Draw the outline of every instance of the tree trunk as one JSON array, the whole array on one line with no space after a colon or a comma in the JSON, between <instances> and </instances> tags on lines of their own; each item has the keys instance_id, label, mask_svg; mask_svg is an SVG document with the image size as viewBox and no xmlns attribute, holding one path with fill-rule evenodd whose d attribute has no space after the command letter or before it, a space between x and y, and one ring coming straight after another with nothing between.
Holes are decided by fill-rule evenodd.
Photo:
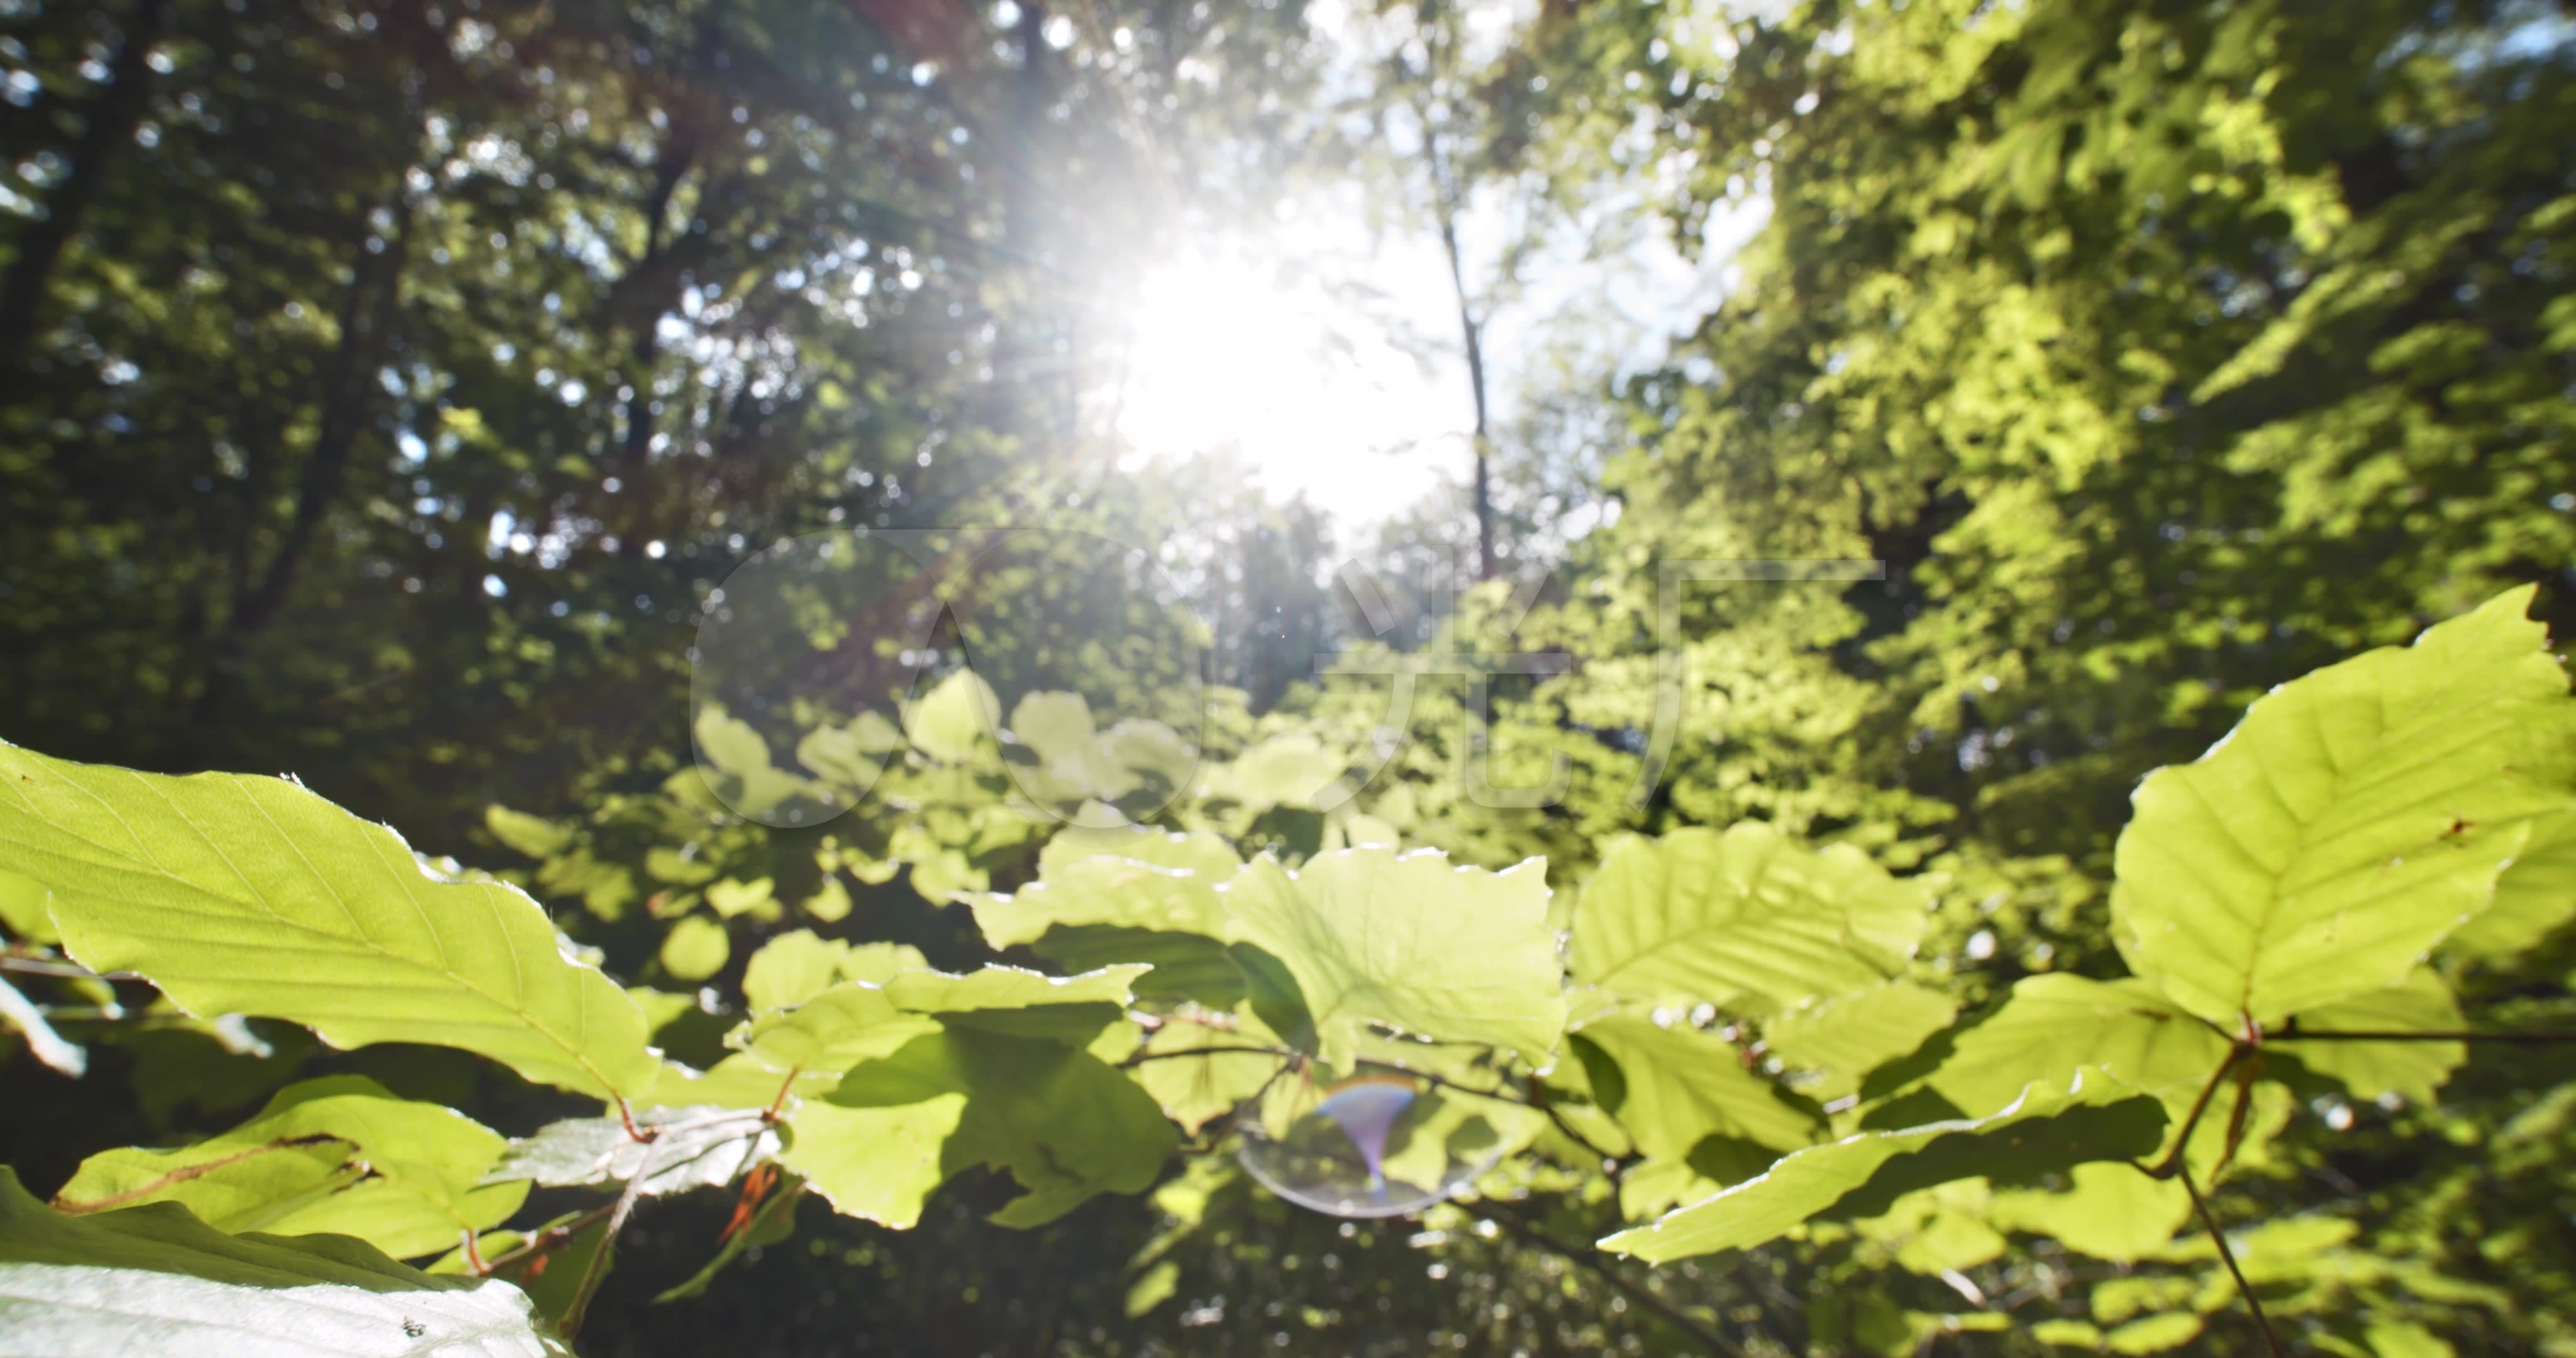
<instances>
[{"instance_id":1,"label":"tree trunk","mask_svg":"<svg viewBox=\"0 0 2576 1358\"><path fill-rule=\"evenodd\" d=\"M266 563L253 572L247 545L236 559L237 576L231 606L213 637L207 668L183 728L173 736L171 763L193 762L213 725L235 693L251 639L275 620L291 591L314 534L344 490L354 449L364 432L372 383L388 331L397 312L411 215L400 175L386 205L395 221L377 250L367 248L374 235L365 216L360 217L353 272L339 308L339 338L324 373L315 438L298 478L292 514Z\"/></svg>"},{"instance_id":2,"label":"tree trunk","mask_svg":"<svg viewBox=\"0 0 2576 1358\"><path fill-rule=\"evenodd\" d=\"M1481 336L1482 323L1476 314L1464 276L1462 253L1456 227L1459 205L1450 171L1437 134L1425 132L1432 162L1436 222L1453 286L1473 402L1473 504L1477 525L1479 582L1494 579L1498 570L1491 495L1488 391Z\"/></svg>"},{"instance_id":3,"label":"tree trunk","mask_svg":"<svg viewBox=\"0 0 2576 1358\"><path fill-rule=\"evenodd\" d=\"M138 0L119 48L109 63L110 81L92 101L68 155L66 176L45 203L45 215L21 231L14 256L0 278L0 403L14 403L32 388L23 367L35 338L43 332L43 315L56 268L122 147L129 145L145 111L150 72L147 57L162 28L164 0Z\"/></svg>"}]
</instances>

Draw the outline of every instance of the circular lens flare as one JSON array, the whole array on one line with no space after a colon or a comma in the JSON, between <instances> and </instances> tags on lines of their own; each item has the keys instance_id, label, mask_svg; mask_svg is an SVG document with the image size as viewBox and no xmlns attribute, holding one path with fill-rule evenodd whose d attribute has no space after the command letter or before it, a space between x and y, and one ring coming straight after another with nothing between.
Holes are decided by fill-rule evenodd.
<instances>
[{"instance_id":1,"label":"circular lens flare","mask_svg":"<svg viewBox=\"0 0 2576 1358\"><path fill-rule=\"evenodd\" d=\"M1371 1074L1344 1080L1325 1088L1320 1099L1279 1127L1252 1109L1244 1120L1237 1159L1254 1179L1279 1196L1314 1211L1351 1218L1392 1217L1418 1211L1455 1194L1493 1166L1500 1148L1494 1130L1471 1106L1407 1077Z\"/></svg>"}]
</instances>

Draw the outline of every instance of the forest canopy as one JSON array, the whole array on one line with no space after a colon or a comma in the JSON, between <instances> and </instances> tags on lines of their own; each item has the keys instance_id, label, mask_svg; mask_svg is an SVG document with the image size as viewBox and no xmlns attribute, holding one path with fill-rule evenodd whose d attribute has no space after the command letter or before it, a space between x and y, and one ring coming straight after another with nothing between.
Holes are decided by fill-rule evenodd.
<instances>
[{"instance_id":1,"label":"forest canopy","mask_svg":"<svg viewBox=\"0 0 2576 1358\"><path fill-rule=\"evenodd\" d=\"M2563 662L2576 612L2576 19L2557 1L1180 0L0 0L0 1350L53 1354L872 1353L2576 1355L2576 706Z\"/></svg>"}]
</instances>

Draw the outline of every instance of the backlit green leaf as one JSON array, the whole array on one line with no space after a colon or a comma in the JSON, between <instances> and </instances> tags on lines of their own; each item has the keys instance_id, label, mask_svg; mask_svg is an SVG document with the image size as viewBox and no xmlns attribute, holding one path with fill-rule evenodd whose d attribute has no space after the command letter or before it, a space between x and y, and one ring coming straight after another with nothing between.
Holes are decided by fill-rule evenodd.
<instances>
[{"instance_id":1,"label":"backlit green leaf","mask_svg":"<svg viewBox=\"0 0 2576 1358\"><path fill-rule=\"evenodd\" d=\"M1746 1066L1742 1049L1712 1035L1682 1026L1660 1027L1642 1014L1623 1012L1587 1023L1578 1032L1618 1064L1624 1081L1624 1097L1612 1111L1639 1149L1651 1157L1682 1161L1704 1137L1733 1137L1780 1151L1809 1145L1822 1128L1814 1115L1782 1097L1770 1080Z\"/></svg>"},{"instance_id":2,"label":"backlit green leaf","mask_svg":"<svg viewBox=\"0 0 2576 1358\"><path fill-rule=\"evenodd\" d=\"M2432 1102L2438 1088L2468 1057L2466 1044L2455 1041L2356 1042L2323 1040L2295 1040L2278 1044L2310 1071L2340 1081L2357 1098L2371 1100L2391 1092L2419 1102ZM2431 967L2419 967L2396 987L2360 995L2298 1014L2298 1030L2305 1032L2459 1032L2468 1027L2448 984Z\"/></svg>"},{"instance_id":3,"label":"backlit green leaf","mask_svg":"<svg viewBox=\"0 0 2576 1358\"><path fill-rule=\"evenodd\" d=\"M850 944L840 940L824 940L811 931L800 929L775 937L758 949L746 963L742 988L745 999L755 1011L780 1008L804 1003L839 980L850 953Z\"/></svg>"},{"instance_id":4,"label":"backlit green leaf","mask_svg":"<svg viewBox=\"0 0 2576 1358\"><path fill-rule=\"evenodd\" d=\"M463 1230L496 1227L518 1209L528 1192L525 1183L485 1183L507 1145L501 1136L443 1105L397 1098L371 1079L335 1076L298 1083L278 1092L257 1117L219 1136L176 1150L118 1149L88 1157L57 1196L57 1205L84 1213L157 1201L179 1203L217 1229L292 1235L328 1232L355 1236L396 1257L416 1257L450 1248Z\"/></svg>"},{"instance_id":5,"label":"backlit green leaf","mask_svg":"<svg viewBox=\"0 0 2576 1358\"><path fill-rule=\"evenodd\" d=\"M2576 815L2561 815L2534 824L2530 841L2498 880L2492 904L2444 940L2444 949L2465 956L2507 960L2536 946L2576 918Z\"/></svg>"},{"instance_id":6,"label":"backlit green leaf","mask_svg":"<svg viewBox=\"0 0 2576 1358\"><path fill-rule=\"evenodd\" d=\"M999 701L991 688L970 669L961 669L949 674L905 709L903 727L915 748L944 763L964 763L989 746L1002 717Z\"/></svg>"},{"instance_id":7,"label":"backlit green leaf","mask_svg":"<svg viewBox=\"0 0 2576 1358\"><path fill-rule=\"evenodd\" d=\"M1121 965L1069 977L1054 977L1018 968L991 966L960 975L929 971L900 972L885 983L884 992L897 1008L914 1013L937 1015L948 1024L1024 1036L1041 1037L1076 1046L1087 1045L1107 1024L1116 1020L1131 998L1133 982L1148 969L1141 965Z\"/></svg>"},{"instance_id":8,"label":"backlit green leaf","mask_svg":"<svg viewBox=\"0 0 2576 1358\"><path fill-rule=\"evenodd\" d=\"M1692 828L1654 839L1627 839L1611 849L1584 890L1573 920L1572 967L1575 980L1649 1003L1716 1003L1747 1013L1766 1013L1868 986L1896 973L1911 955L1928 920L1931 883L1891 878L1856 847L1810 850L1765 824L1746 821L1723 832Z\"/></svg>"},{"instance_id":9,"label":"backlit green leaf","mask_svg":"<svg viewBox=\"0 0 2576 1358\"><path fill-rule=\"evenodd\" d=\"M1367 1024L1381 1023L1418 1036L1486 1043L1515 1052L1535 1067L1547 1064L1562 1032L1567 1011L1553 937L1546 925L1545 862L1533 859L1501 873L1454 867L1439 853L1366 848L1318 855L1294 875L1266 858L1247 865L1228 885L1224 902L1242 937L1276 958L1296 981L1327 1065L1345 1066Z\"/></svg>"},{"instance_id":10,"label":"backlit green leaf","mask_svg":"<svg viewBox=\"0 0 2576 1358\"><path fill-rule=\"evenodd\" d=\"M727 1039L774 1071L842 1072L861 1062L887 1056L919 1037L939 1030L937 1021L901 1010L881 987L848 981L825 990L800 1006L760 1014Z\"/></svg>"},{"instance_id":11,"label":"backlit green leaf","mask_svg":"<svg viewBox=\"0 0 2576 1358\"><path fill-rule=\"evenodd\" d=\"M2164 1111L2152 1100L2096 1075L2064 1091L2040 1083L1990 1118L1868 1134L1792 1153L1763 1175L1665 1216L1653 1225L1622 1232L1600 1242L1605 1249L1655 1262L1750 1247L1779 1237L1807 1221L1879 1216L1902 1194L1964 1177L2025 1178L2091 1161L2135 1158L2151 1153L2164 1136Z\"/></svg>"},{"instance_id":12,"label":"backlit green leaf","mask_svg":"<svg viewBox=\"0 0 2576 1358\"><path fill-rule=\"evenodd\" d=\"M2426 632L2409 648L2382 648L2287 683L2255 703L2232 733L2196 763L2157 770L2137 788L2134 817L2118 841L2114 934L2132 968L2190 1011L2232 1028L2247 1019L2269 1027L2296 1012L2398 984L2430 947L2489 906L2499 873L2521 853L2533 821L2576 806L2576 709L2541 626L2525 617L2533 592L2525 587Z\"/></svg>"},{"instance_id":13,"label":"backlit green leaf","mask_svg":"<svg viewBox=\"0 0 2576 1358\"><path fill-rule=\"evenodd\" d=\"M730 937L722 924L703 916L691 915L676 921L666 935L659 951L659 959L663 967L672 977L684 981L702 981L722 970L730 955Z\"/></svg>"},{"instance_id":14,"label":"backlit green leaf","mask_svg":"<svg viewBox=\"0 0 2576 1358\"><path fill-rule=\"evenodd\" d=\"M271 1016L306 1024L338 1047L398 1040L462 1048L504 1063L528 1079L606 1098L638 1088L654 1074L641 1011L599 971L565 960L545 913L517 889L490 880L447 882L426 875L401 839L282 779L215 774L169 777L75 764L0 744L0 866L47 884L68 951L94 969L139 971L192 1013Z\"/></svg>"}]
</instances>

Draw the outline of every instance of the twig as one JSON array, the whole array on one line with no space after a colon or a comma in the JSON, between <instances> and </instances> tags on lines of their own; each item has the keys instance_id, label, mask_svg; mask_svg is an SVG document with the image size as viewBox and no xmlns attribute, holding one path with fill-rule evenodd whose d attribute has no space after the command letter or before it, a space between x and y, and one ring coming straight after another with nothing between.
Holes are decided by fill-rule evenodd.
<instances>
[{"instance_id":1,"label":"twig","mask_svg":"<svg viewBox=\"0 0 2576 1358\"><path fill-rule=\"evenodd\" d=\"M2274 1330L2257 1297L2242 1271L2231 1247L2198 1188L2185 1168L2180 1168L2178 1174L2220 1257L2236 1283L2274 1358L2288 1358L2288 1352L2279 1336Z\"/></svg>"},{"instance_id":2,"label":"twig","mask_svg":"<svg viewBox=\"0 0 2576 1358\"><path fill-rule=\"evenodd\" d=\"M519 1245L487 1259L483 1266L483 1274L487 1276L564 1243L609 1215L615 1209L613 1203L601 1205L558 1226L541 1229Z\"/></svg>"},{"instance_id":3,"label":"twig","mask_svg":"<svg viewBox=\"0 0 2576 1358\"><path fill-rule=\"evenodd\" d=\"M775 1122L797 1079L802 1073L802 1067L792 1067L782 1082L774 1098L763 1114L764 1120Z\"/></svg>"},{"instance_id":4,"label":"twig","mask_svg":"<svg viewBox=\"0 0 2576 1358\"><path fill-rule=\"evenodd\" d=\"M603 1235L591 1258L575 1293L557 1326L558 1335L568 1343L575 1337L591 1300L604 1277L619 1233L640 1196L642 1187L650 1174L655 1147L650 1138L640 1138L646 1143L634 1173L629 1178L607 1217Z\"/></svg>"},{"instance_id":5,"label":"twig","mask_svg":"<svg viewBox=\"0 0 2576 1358\"><path fill-rule=\"evenodd\" d=\"M1139 1051L1118 1062L1122 1068L1129 1068L1151 1061L1198 1056L1241 1054L1273 1056L1284 1060L1293 1059L1300 1054L1290 1049L1246 1045L1242 1046L1212 1046L1152 1052Z\"/></svg>"},{"instance_id":6,"label":"twig","mask_svg":"<svg viewBox=\"0 0 2576 1358\"><path fill-rule=\"evenodd\" d=\"M2445 1041L2538 1044L2576 1041L2576 1032L2367 1031L2315 1031L2291 1029L2266 1035L2265 1042L2320 1040L2329 1041L2418 1042Z\"/></svg>"},{"instance_id":7,"label":"twig","mask_svg":"<svg viewBox=\"0 0 2576 1358\"><path fill-rule=\"evenodd\" d=\"M1523 1218L1510 1204L1501 1200L1487 1200L1484 1205L1493 1209L1493 1215L1517 1238L1590 1270L1614 1288L1706 1347L1709 1351L1737 1358L1746 1358L1746 1351L1727 1337L1705 1327L1661 1297L1632 1281L1591 1251L1569 1248Z\"/></svg>"},{"instance_id":8,"label":"twig","mask_svg":"<svg viewBox=\"0 0 2576 1358\"><path fill-rule=\"evenodd\" d=\"M2226 1127L2221 1155L2211 1170L2213 1182L2231 1163L2241 1144L2247 1122L2254 1087L2260 1076L2261 1057L2258 1052L2247 1052L2237 1064L2236 1073L2237 1088Z\"/></svg>"},{"instance_id":9,"label":"twig","mask_svg":"<svg viewBox=\"0 0 2576 1358\"><path fill-rule=\"evenodd\" d=\"M2170 1178L2181 1171L2190 1139L2216 1090L2247 1050L2242 1044L2233 1046L2201 1090L2184 1121L2172 1150L2161 1162L2152 1168L2141 1165L2134 1166L2151 1177L2159 1180Z\"/></svg>"}]
</instances>

